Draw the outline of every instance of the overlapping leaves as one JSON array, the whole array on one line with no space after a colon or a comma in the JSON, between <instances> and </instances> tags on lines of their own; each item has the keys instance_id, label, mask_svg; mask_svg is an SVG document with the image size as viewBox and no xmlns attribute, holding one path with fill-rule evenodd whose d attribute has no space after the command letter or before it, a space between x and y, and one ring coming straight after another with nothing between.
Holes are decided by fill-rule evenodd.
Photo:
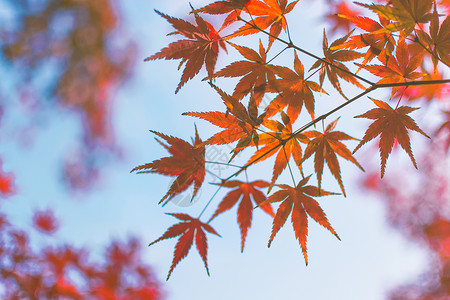
<instances>
[{"instance_id":1,"label":"overlapping leaves","mask_svg":"<svg viewBox=\"0 0 450 300\"><path fill-rule=\"evenodd\" d=\"M413 31L416 24L429 22L431 18L431 14L430 11L433 4L433 0L390 0L388 5L364 4L360 3L356 3L360 5L368 8L387 19L394 21L379 32L392 32L401 31L401 36L406 37Z\"/></svg>"},{"instance_id":2,"label":"overlapping leaves","mask_svg":"<svg viewBox=\"0 0 450 300\"><path fill-rule=\"evenodd\" d=\"M302 153L302 149L299 142L307 144L309 140L304 134L298 134L294 135L292 129L292 124L290 119L284 112L280 112L283 117L283 123L278 121L270 120L265 121L263 125L272 131L261 134L259 140L259 144L264 146L258 149L249 160L249 162L262 161L276 154L271 183L272 186L285 168L286 168L291 157L291 155L301 171Z\"/></svg>"},{"instance_id":3,"label":"overlapping leaves","mask_svg":"<svg viewBox=\"0 0 450 300\"><path fill-rule=\"evenodd\" d=\"M361 88L365 88L351 74L349 70L342 62L352 61L365 55L351 50L330 50L336 47L338 47L344 43L352 33L352 31L345 36L335 41L330 45L329 47L325 31L324 29L323 36L323 43L322 47L325 56L323 60L319 60L312 66L310 70L319 68L320 72L319 77L320 83L320 87L322 87L324 81L325 75L336 90L338 90L340 94L346 98L343 92L340 84L338 80L339 77ZM338 65L339 69L335 67L333 67ZM348 71L346 73L342 70Z\"/></svg>"},{"instance_id":4,"label":"overlapping leaves","mask_svg":"<svg viewBox=\"0 0 450 300\"><path fill-rule=\"evenodd\" d=\"M289 68L281 66L274 66L273 71L281 78L274 81L269 87L269 91L279 93L271 102L267 109L269 117L280 111L281 109L287 106L287 114L291 119L293 123L296 120L301 111L303 105L305 106L312 119L314 120L315 102L313 91L317 92L326 93L316 82L307 80L304 77L304 67L295 52L294 55L294 71Z\"/></svg>"},{"instance_id":5,"label":"overlapping leaves","mask_svg":"<svg viewBox=\"0 0 450 300\"><path fill-rule=\"evenodd\" d=\"M255 101L253 97L251 97L247 109L238 100L224 92L216 86L212 84L210 85L219 93L227 109L226 113L215 111L217 112L192 112L184 113L184 115L194 116L206 120L215 125L224 128L224 130L216 134L202 144L228 144L237 141L239 141L233 151L234 154L232 158L238 153L253 142L257 146L259 141L259 136L256 130L261 124L265 118L265 113L258 115L258 109Z\"/></svg>"},{"instance_id":6,"label":"overlapping leaves","mask_svg":"<svg viewBox=\"0 0 450 300\"><path fill-rule=\"evenodd\" d=\"M259 53L247 47L240 46L230 43L233 47L237 49L241 55L245 57L249 61L238 61L232 63L223 69L215 73L214 77L238 77L243 76L234 89L233 97L239 100L251 92L253 92L257 106L260 103L269 83L275 81L275 75L271 67L267 62L267 56L266 52L260 40L259 47Z\"/></svg>"},{"instance_id":7,"label":"overlapping leaves","mask_svg":"<svg viewBox=\"0 0 450 300\"><path fill-rule=\"evenodd\" d=\"M314 161L315 172L317 176L319 190L321 188L321 184L324 164L326 162L331 172L338 182L341 189L345 197L345 192L341 176L339 163L336 154L347 160L351 161L363 171L365 171L352 155L349 149L340 141L343 140L357 140L341 131L333 131L337 123L338 119L327 126L323 134L317 131L312 131L304 132L305 136L311 139L304 153L303 161L310 157L313 154L315 154Z\"/></svg>"}]
</instances>

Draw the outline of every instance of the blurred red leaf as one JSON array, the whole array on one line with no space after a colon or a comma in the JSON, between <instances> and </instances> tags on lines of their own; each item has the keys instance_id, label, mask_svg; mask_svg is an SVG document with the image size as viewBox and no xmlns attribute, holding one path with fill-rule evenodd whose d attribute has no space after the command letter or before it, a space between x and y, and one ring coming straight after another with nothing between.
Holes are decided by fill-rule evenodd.
<instances>
[{"instance_id":1,"label":"blurred red leaf","mask_svg":"<svg viewBox=\"0 0 450 300\"><path fill-rule=\"evenodd\" d=\"M54 215L53 211L49 210L45 211L37 211L34 213L33 222L35 228L40 231L47 234L51 234L53 233L58 229L59 225L57 220Z\"/></svg>"}]
</instances>

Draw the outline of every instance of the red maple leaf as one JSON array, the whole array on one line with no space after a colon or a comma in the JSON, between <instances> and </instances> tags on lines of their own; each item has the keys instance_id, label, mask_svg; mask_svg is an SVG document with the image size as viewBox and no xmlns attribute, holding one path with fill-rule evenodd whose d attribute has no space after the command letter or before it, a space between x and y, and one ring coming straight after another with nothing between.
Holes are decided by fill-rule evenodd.
<instances>
[{"instance_id":1,"label":"red maple leaf","mask_svg":"<svg viewBox=\"0 0 450 300\"><path fill-rule=\"evenodd\" d=\"M180 236L176 245L175 248L173 260L166 280L168 280L175 267L182 259L186 257L194 241L194 236L197 249L205 265L208 276L209 276L209 271L207 263L207 238L204 230L215 235L220 236L210 225L203 223L198 219L185 214L180 214L172 213L174 214L169 214L182 221L170 227L160 238L149 244L150 246L162 240Z\"/></svg>"},{"instance_id":2,"label":"red maple leaf","mask_svg":"<svg viewBox=\"0 0 450 300\"><path fill-rule=\"evenodd\" d=\"M417 169L417 165L413 155L410 143L410 140L407 129L416 131L429 138L418 126L412 118L406 115L419 108L414 108L407 106L403 106L393 109L389 105L382 101L371 99L378 108L372 109L361 115L355 116L358 118L366 118L375 120L367 129L363 138L354 150L353 154L363 145L377 136L380 135L379 147L381 160L381 177L384 176L387 159L392 150L395 141L397 141L400 145L408 154L415 168Z\"/></svg>"},{"instance_id":3,"label":"red maple leaf","mask_svg":"<svg viewBox=\"0 0 450 300\"><path fill-rule=\"evenodd\" d=\"M325 56L323 60L319 60L309 69L312 70L320 67L319 80L321 89L323 84L325 75L326 74L328 79L335 89L345 98L347 98L344 94L338 80L339 77L361 88L365 88L356 80L354 76L341 70L342 69L349 71L347 67L342 62L352 61L365 55L351 50L331 50L331 48L338 46L344 43L351 34L352 32L348 33L345 37L335 40L329 47L325 31L324 29L323 36L323 51ZM338 66L340 69L332 66Z\"/></svg>"},{"instance_id":4,"label":"red maple leaf","mask_svg":"<svg viewBox=\"0 0 450 300\"><path fill-rule=\"evenodd\" d=\"M304 68L295 51L294 53L294 71L289 68L280 66L273 66L272 69L280 78L271 83L269 87L269 92L275 92L279 94L271 102L267 108L268 116L272 116L280 110L288 105L287 114L293 123L296 120L301 111L303 105L305 106L312 119L314 120L315 101L312 91L326 93L316 82L305 80L304 75Z\"/></svg>"},{"instance_id":5,"label":"red maple leaf","mask_svg":"<svg viewBox=\"0 0 450 300\"><path fill-rule=\"evenodd\" d=\"M340 173L340 169L336 154L337 154L345 159L350 161L359 167L363 171L365 171L352 155L351 151L339 140L357 140L341 131L332 131L336 126L338 119L337 119L327 126L323 134L317 131L310 131L302 133L306 136L311 139L304 153L303 161L310 157L313 153L315 154L314 161L315 171L317 175L318 185L320 190L324 163L325 161L331 172L338 182L341 189L345 197L345 192Z\"/></svg>"},{"instance_id":6,"label":"red maple leaf","mask_svg":"<svg viewBox=\"0 0 450 300\"><path fill-rule=\"evenodd\" d=\"M351 36L348 41L341 44L330 47L330 50L350 49L359 49L369 47L362 63L364 65L371 61L375 57L379 55L383 52L388 53L392 53L395 43L395 41L391 33L379 33L378 31L382 29L389 24L389 20L380 16L380 23L377 22L367 17L357 16L339 15L341 17L350 21L356 26L367 32L367 33Z\"/></svg>"},{"instance_id":7,"label":"red maple leaf","mask_svg":"<svg viewBox=\"0 0 450 300\"><path fill-rule=\"evenodd\" d=\"M285 184L275 185L281 189L270 196L261 205L278 202L282 201L276 213L273 223L272 232L269 240L268 247L270 247L274 238L277 233L285 223L292 211L291 219L296 237L299 241L305 260L308 265L307 248L308 222L307 215L334 234L340 240L339 236L331 226L325 214L316 200L310 197L315 197L336 194L325 191L313 186L305 186L311 176L310 175L299 182L295 188Z\"/></svg>"},{"instance_id":8,"label":"red maple leaf","mask_svg":"<svg viewBox=\"0 0 450 300\"><path fill-rule=\"evenodd\" d=\"M223 69L215 73L214 77L238 77L243 76L239 81L234 90L233 97L239 100L241 99L252 91L257 105L259 105L266 90L268 83L275 80L275 75L270 66L266 61L267 59L266 51L260 40L259 47L259 53L258 53L252 49L230 43L233 47L237 49L241 55L245 57L249 61L237 61L232 63Z\"/></svg>"},{"instance_id":9,"label":"red maple leaf","mask_svg":"<svg viewBox=\"0 0 450 300\"><path fill-rule=\"evenodd\" d=\"M423 51L417 52L407 45L403 39L399 41L396 50L396 57L388 55L379 55L378 58L383 65L366 65L356 64L359 66L367 70L373 74L381 78L378 82L378 84L391 83L398 83L416 79L424 76L425 74L420 72L416 72L416 70L423 61ZM400 88L393 88L391 96L395 94Z\"/></svg>"},{"instance_id":10,"label":"red maple leaf","mask_svg":"<svg viewBox=\"0 0 450 300\"><path fill-rule=\"evenodd\" d=\"M51 234L53 233L58 229L59 225L57 220L54 215L53 211L49 210L45 210L47 211L38 211L34 213L33 222L36 229L42 232L47 234Z\"/></svg>"},{"instance_id":11,"label":"red maple leaf","mask_svg":"<svg viewBox=\"0 0 450 300\"><path fill-rule=\"evenodd\" d=\"M160 59L182 59L180 66L186 64L180 81L175 92L176 94L184 84L198 73L204 64L208 73L208 77L212 78L219 51L219 46L226 50L225 44L222 38L210 23L201 18L196 12L195 14L196 26L188 22L181 19L171 17L156 10L156 12L168 21L177 31L174 33L182 35L188 38L174 42L170 44L159 52L145 59L145 61Z\"/></svg>"},{"instance_id":12,"label":"red maple leaf","mask_svg":"<svg viewBox=\"0 0 450 300\"><path fill-rule=\"evenodd\" d=\"M258 116L258 109L254 97L250 97L247 110L238 100L224 92L212 83L209 84L219 93L227 108L226 113L220 112L192 112L182 113L185 115L194 116L206 120L215 125L224 128L224 130L216 134L201 144L228 144L237 141L239 141L233 151L233 155L230 159L230 161L241 151L253 143L258 146L259 137L257 130L265 118L266 114L264 113Z\"/></svg>"},{"instance_id":13,"label":"red maple leaf","mask_svg":"<svg viewBox=\"0 0 450 300\"><path fill-rule=\"evenodd\" d=\"M194 191L192 198L196 195L204 180L205 174L205 148L201 140L198 135L197 129L195 129L195 139L192 145L181 139L174 137L165 135L154 131L149 131L167 141L168 145L158 140L157 141L173 155L170 157L165 157L143 165L134 168L130 172L138 171L138 173L157 173L170 176L178 176L172 184L165 196L158 202L161 203L166 200L165 204L176 195L184 191L194 182Z\"/></svg>"},{"instance_id":14,"label":"red maple leaf","mask_svg":"<svg viewBox=\"0 0 450 300\"><path fill-rule=\"evenodd\" d=\"M259 180L248 183L234 180L220 184L222 187L235 188L226 195L218 206L217 209L208 222L208 223L220 214L230 209L241 199L237 212L238 214L238 221L241 232L241 252L243 251L248 230L251 226L253 211L252 198L257 206L261 205L266 200L266 196L259 190L257 188L269 187L269 183ZM270 204L261 207L265 212L274 217L274 213Z\"/></svg>"}]
</instances>

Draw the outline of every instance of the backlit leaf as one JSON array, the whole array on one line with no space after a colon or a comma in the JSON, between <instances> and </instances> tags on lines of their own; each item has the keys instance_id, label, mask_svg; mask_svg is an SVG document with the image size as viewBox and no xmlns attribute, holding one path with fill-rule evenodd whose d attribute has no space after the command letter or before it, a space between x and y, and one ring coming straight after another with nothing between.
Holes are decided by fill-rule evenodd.
<instances>
[{"instance_id":1,"label":"backlit leaf","mask_svg":"<svg viewBox=\"0 0 450 300\"><path fill-rule=\"evenodd\" d=\"M379 147L381 160L381 177L384 177L387 159L391 152L395 141L398 141L400 145L408 154L415 168L417 168L417 165L412 153L409 135L407 129L416 131L429 138L418 126L412 118L406 115L419 108L414 108L407 106L401 106L393 110L389 105L382 101L372 99L373 103L378 107L356 117L359 118L366 118L375 120L367 129L363 138L353 152L354 153L363 145L377 136L380 135Z\"/></svg>"},{"instance_id":2,"label":"backlit leaf","mask_svg":"<svg viewBox=\"0 0 450 300\"><path fill-rule=\"evenodd\" d=\"M197 249L204 263L208 275L209 277L209 271L207 263L207 241L205 231L220 236L210 225L203 223L198 218L193 218L186 214L180 214L172 213L174 214L169 214L182 221L170 227L160 238L149 244L150 246L162 240L163 240L180 236L176 244L174 254L173 261L166 280L168 280L177 264L188 255L188 253L195 239Z\"/></svg>"},{"instance_id":3,"label":"backlit leaf","mask_svg":"<svg viewBox=\"0 0 450 300\"><path fill-rule=\"evenodd\" d=\"M167 145L158 140L161 145L167 149L172 156L163 158L134 168L131 172L138 171L138 173L157 173L170 176L178 176L172 184L165 196L158 202L161 203L166 200L165 204L176 195L186 190L192 184L194 184L194 191L192 198L195 196L204 180L205 174L205 147L200 145L202 142L198 135L197 128L195 131L195 139L192 145L185 141L176 137L168 136L154 131L150 131L163 139L168 143Z\"/></svg>"}]
</instances>

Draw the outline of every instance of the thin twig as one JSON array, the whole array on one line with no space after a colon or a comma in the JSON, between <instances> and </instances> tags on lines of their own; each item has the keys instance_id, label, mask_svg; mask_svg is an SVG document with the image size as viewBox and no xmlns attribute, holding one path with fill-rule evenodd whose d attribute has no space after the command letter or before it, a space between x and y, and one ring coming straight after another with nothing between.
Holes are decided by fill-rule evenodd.
<instances>
[{"instance_id":1,"label":"thin twig","mask_svg":"<svg viewBox=\"0 0 450 300\"><path fill-rule=\"evenodd\" d=\"M333 64L326 60L317 56L312 53L305 50L297 46L291 42L288 42L266 31L261 29L257 26L248 22L240 17L237 18L242 21L256 29L261 32L285 44L290 48L293 48L303 53L323 62L348 74L364 82L373 86L375 84L374 83L350 71L338 66Z\"/></svg>"}]
</instances>

